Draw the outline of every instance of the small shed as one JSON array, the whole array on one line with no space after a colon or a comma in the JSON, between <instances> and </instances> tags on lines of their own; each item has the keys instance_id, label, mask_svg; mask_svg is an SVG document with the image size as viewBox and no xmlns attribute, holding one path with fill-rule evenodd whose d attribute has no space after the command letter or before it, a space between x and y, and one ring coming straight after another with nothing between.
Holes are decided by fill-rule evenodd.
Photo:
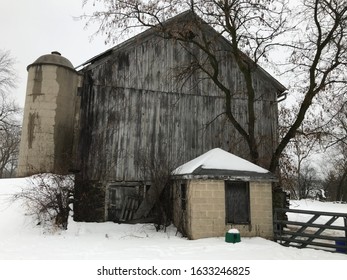
<instances>
[{"instance_id":1,"label":"small shed","mask_svg":"<svg viewBox=\"0 0 347 280\"><path fill-rule=\"evenodd\" d=\"M269 239L273 237L272 183L277 180L275 176L267 170L248 161L218 148L215 148L184 164L173 171L174 180L173 193L173 218L175 226L190 239L224 236L230 228L238 229L242 237L252 237L259 236Z\"/></svg>"}]
</instances>

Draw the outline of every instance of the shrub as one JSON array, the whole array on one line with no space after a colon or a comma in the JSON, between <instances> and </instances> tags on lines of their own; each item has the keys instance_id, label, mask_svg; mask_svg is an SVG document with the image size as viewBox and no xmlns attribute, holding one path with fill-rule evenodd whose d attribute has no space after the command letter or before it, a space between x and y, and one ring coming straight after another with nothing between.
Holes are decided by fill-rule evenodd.
<instances>
[{"instance_id":1,"label":"shrub","mask_svg":"<svg viewBox=\"0 0 347 280\"><path fill-rule=\"evenodd\" d=\"M40 174L34 175L27 179L29 183L25 186L23 186L21 192L15 193L13 199L16 200L22 200L27 208L27 214L33 215L39 224L51 226L56 226L62 229L67 229L69 213L71 209L70 205L73 201L74 175L60 175L47 173L45 174Z\"/></svg>"}]
</instances>

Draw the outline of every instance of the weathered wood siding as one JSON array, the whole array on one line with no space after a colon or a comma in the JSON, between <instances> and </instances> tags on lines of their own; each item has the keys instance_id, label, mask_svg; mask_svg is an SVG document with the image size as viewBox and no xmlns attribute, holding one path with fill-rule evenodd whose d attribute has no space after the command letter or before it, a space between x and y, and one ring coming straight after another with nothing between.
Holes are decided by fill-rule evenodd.
<instances>
[{"instance_id":1,"label":"weathered wood siding","mask_svg":"<svg viewBox=\"0 0 347 280\"><path fill-rule=\"evenodd\" d=\"M124 45L107 57L95 62L86 69L81 99L81 118L80 163L83 178L94 180L139 181L143 179L137 167L140 158L144 153L149 157L167 156L171 161L181 164L215 147L220 147L245 158L249 158L247 146L235 130L226 120L224 116L219 117L209 125L208 124L224 111L224 96L217 87L201 73L195 73L183 82L179 82L175 77L181 66L190 64L191 56L182 48L178 42L152 37L151 39ZM255 104L257 120L256 129L259 141L261 164L266 167L276 136L277 117L276 90L269 80L265 79L263 75L254 75L257 95L257 100ZM221 61L221 74L234 93L234 97L232 106L238 120L246 127L247 121L247 103L244 93L244 84L242 76L231 58L224 57Z\"/></svg>"}]
</instances>

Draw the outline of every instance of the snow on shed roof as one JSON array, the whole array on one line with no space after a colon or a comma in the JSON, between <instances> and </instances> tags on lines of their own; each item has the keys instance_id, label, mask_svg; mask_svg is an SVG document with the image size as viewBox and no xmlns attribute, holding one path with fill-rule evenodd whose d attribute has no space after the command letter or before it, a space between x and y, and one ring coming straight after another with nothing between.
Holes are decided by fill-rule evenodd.
<instances>
[{"instance_id":1,"label":"snow on shed roof","mask_svg":"<svg viewBox=\"0 0 347 280\"><path fill-rule=\"evenodd\" d=\"M175 169L173 172L174 176L189 178L194 177L221 177L249 179L261 179L276 180L275 176L267 170L233 154L227 152L219 148L215 148L188 162Z\"/></svg>"}]
</instances>

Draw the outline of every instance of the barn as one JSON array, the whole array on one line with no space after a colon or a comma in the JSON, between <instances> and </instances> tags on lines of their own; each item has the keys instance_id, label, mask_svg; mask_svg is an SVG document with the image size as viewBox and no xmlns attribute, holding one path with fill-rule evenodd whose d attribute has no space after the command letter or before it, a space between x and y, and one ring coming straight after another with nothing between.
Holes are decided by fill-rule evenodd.
<instances>
[{"instance_id":1,"label":"barn","mask_svg":"<svg viewBox=\"0 0 347 280\"><path fill-rule=\"evenodd\" d=\"M75 191L74 218L78 221L104 221L127 222L148 218L155 203L153 198L166 189L162 179L179 166L214 148L220 148L246 159L250 159L247 144L225 116L225 95L203 71L195 70L186 75L197 57L203 59L205 54L193 44L173 39L151 28L92 58L76 69L69 61L57 52L41 57L28 67L28 83L19 160L19 175L24 176L39 172L75 173ZM243 126L247 127L247 98L244 79L230 51L230 43L207 24L203 23L198 33L191 26L192 12L186 12L176 16L164 23L170 32L183 32L188 36L204 36L214 38L214 49L217 54L220 78L232 91L230 105L237 119ZM259 154L259 166L268 166L271 155L277 144L278 113L277 104L287 89L258 65L252 73L255 87L255 130ZM255 65L245 54L244 63Z\"/></svg>"}]
</instances>

